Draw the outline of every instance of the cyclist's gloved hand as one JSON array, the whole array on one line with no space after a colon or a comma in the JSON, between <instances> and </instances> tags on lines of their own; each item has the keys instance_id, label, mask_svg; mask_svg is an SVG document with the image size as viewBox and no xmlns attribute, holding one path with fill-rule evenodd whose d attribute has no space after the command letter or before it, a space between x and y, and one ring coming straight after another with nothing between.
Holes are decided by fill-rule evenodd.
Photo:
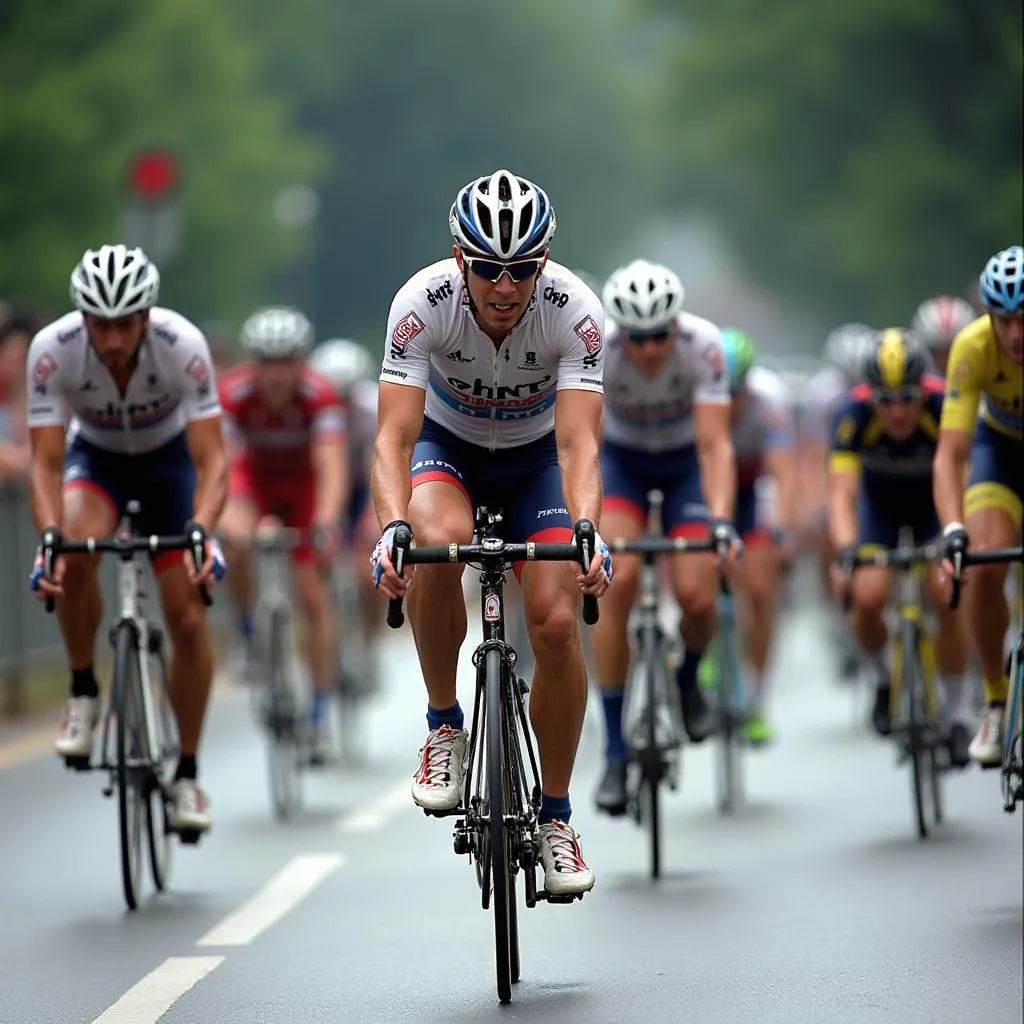
<instances>
[{"instance_id":1,"label":"cyclist's gloved hand","mask_svg":"<svg viewBox=\"0 0 1024 1024\"><path fill-rule=\"evenodd\" d=\"M42 547L38 545L30 577L30 588L32 592L37 592L44 575L44 564Z\"/></svg>"},{"instance_id":2,"label":"cyclist's gloved hand","mask_svg":"<svg viewBox=\"0 0 1024 1024\"><path fill-rule=\"evenodd\" d=\"M220 582L226 574L228 566L225 557L218 541L208 536L205 528L198 522L193 520L185 524L184 532L187 537L197 533L201 536L203 548L203 561L197 571L194 555L191 550L185 552L183 557L191 584L200 585L212 577L214 581Z\"/></svg>"},{"instance_id":3,"label":"cyclist's gloved hand","mask_svg":"<svg viewBox=\"0 0 1024 1024\"><path fill-rule=\"evenodd\" d=\"M942 541L943 558L942 567L947 578L953 578L955 571L955 559L957 555L963 555L967 551L969 544L969 537L962 523L952 522L946 526L943 532Z\"/></svg>"},{"instance_id":4,"label":"cyclist's gloved hand","mask_svg":"<svg viewBox=\"0 0 1024 1024\"><path fill-rule=\"evenodd\" d=\"M215 580L219 582L225 577L228 567L227 562L219 542L216 538L208 538L206 542L206 553L208 558L212 560L212 574Z\"/></svg>"},{"instance_id":5,"label":"cyclist's gloved hand","mask_svg":"<svg viewBox=\"0 0 1024 1024\"><path fill-rule=\"evenodd\" d=\"M412 531L411 525L402 520L396 520L386 526L371 555L370 560L372 572L372 578L375 588L379 589L381 581L385 571L384 557L386 553L389 567L397 526L404 526L408 529L411 537Z\"/></svg>"},{"instance_id":6,"label":"cyclist's gloved hand","mask_svg":"<svg viewBox=\"0 0 1024 1024\"><path fill-rule=\"evenodd\" d=\"M595 543L596 557L601 560L603 570L607 578L609 585L613 578L613 562L611 553L606 543L601 536L599 532L595 531Z\"/></svg>"},{"instance_id":7,"label":"cyclist's gloved hand","mask_svg":"<svg viewBox=\"0 0 1024 1024\"><path fill-rule=\"evenodd\" d=\"M732 558L741 554L743 550L743 544L732 523L725 519L712 516L709 520L710 536L721 558Z\"/></svg>"},{"instance_id":8,"label":"cyclist's gloved hand","mask_svg":"<svg viewBox=\"0 0 1024 1024\"><path fill-rule=\"evenodd\" d=\"M59 530L55 526L43 531L38 545L29 579L31 591L41 600L48 599L54 595L61 593L61 581L63 574L63 564L61 559L57 559L55 564L51 569L53 578L47 578L44 550L47 544L54 545L59 544L62 538Z\"/></svg>"}]
</instances>

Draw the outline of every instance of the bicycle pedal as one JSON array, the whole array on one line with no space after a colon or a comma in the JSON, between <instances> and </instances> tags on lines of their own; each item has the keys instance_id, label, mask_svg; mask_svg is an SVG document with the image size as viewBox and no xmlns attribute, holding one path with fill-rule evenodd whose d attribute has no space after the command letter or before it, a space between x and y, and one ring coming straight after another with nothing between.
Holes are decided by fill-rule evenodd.
<instances>
[{"instance_id":1,"label":"bicycle pedal","mask_svg":"<svg viewBox=\"0 0 1024 1024\"><path fill-rule=\"evenodd\" d=\"M92 771L92 766L90 756L65 756L63 760L66 768L77 772Z\"/></svg>"},{"instance_id":2,"label":"bicycle pedal","mask_svg":"<svg viewBox=\"0 0 1024 1024\"><path fill-rule=\"evenodd\" d=\"M179 840L182 845L187 845L192 846L198 843L201 836L201 832L194 829L183 829L178 832Z\"/></svg>"},{"instance_id":3,"label":"bicycle pedal","mask_svg":"<svg viewBox=\"0 0 1024 1024\"><path fill-rule=\"evenodd\" d=\"M561 894L553 894L545 889L537 892L537 899L553 904L567 905L577 900L581 901L585 893Z\"/></svg>"},{"instance_id":4,"label":"bicycle pedal","mask_svg":"<svg viewBox=\"0 0 1024 1024\"><path fill-rule=\"evenodd\" d=\"M420 808L427 817L433 817L442 818L460 815L464 816L468 813L464 807L457 807L450 809L440 809L438 810L426 808Z\"/></svg>"}]
</instances>

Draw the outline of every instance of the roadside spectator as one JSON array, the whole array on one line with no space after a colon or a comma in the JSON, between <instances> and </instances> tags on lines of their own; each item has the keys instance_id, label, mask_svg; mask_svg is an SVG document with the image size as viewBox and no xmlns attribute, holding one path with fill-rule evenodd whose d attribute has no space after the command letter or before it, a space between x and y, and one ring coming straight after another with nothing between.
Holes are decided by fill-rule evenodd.
<instances>
[{"instance_id":1,"label":"roadside spectator","mask_svg":"<svg viewBox=\"0 0 1024 1024\"><path fill-rule=\"evenodd\" d=\"M0 326L0 482L24 478L29 462L29 443L26 419L25 366L28 347L35 330L35 323L29 315L9 311Z\"/></svg>"}]
</instances>

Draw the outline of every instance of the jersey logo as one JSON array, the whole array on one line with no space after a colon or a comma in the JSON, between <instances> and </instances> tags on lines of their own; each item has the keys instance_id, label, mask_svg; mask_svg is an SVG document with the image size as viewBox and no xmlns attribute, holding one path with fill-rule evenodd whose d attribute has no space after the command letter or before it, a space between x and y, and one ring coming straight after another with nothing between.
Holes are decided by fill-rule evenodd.
<instances>
[{"instance_id":1,"label":"jersey logo","mask_svg":"<svg viewBox=\"0 0 1024 1024\"><path fill-rule=\"evenodd\" d=\"M403 354L408 345L414 338L425 330L425 326L413 311L409 311L395 325L392 336L392 355Z\"/></svg>"},{"instance_id":2,"label":"jersey logo","mask_svg":"<svg viewBox=\"0 0 1024 1024\"><path fill-rule=\"evenodd\" d=\"M197 391L200 398L206 397L210 389L210 380L208 371L204 360L198 355L194 355L185 367L185 373L197 383Z\"/></svg>"},{"instance_id":3,"label":"jersey logo","mask_svg":"<svg viewBox=\"0 0 1024 1024\"><path fill-rule=\"evenodd\" d=\"M433 290L426 288L426 296L431 306L436 308L437 304L453 295L453 287L451 281L446 281L441 284L438 289Z\"/></svg>"},{"instance_id":4,"label":"jersey logo","mask_svg":"<svg viewBox=\"0 0 1024 1024\"><path fill-rule=\"evenodd\" d=\"M559 308L563 308L567 305L570 296L568 292L561 292L557 290L551 284L544 289L543 298L551 302Z\"/></svg>"},{"instance_id":5,"label":"jersey logo","mask_svg":"<svg viewBox=\"0 0 1024 1024\"><path fill-rule=\"evenodd\" d=\"M846 416L840 422L836 430L836 438L837 442L847 448L853 440L856 428L855 420L852 417Z\"/></svg>"},{"instance_id":6,"label":"jersey logo","mask_svg":"<svg viewBox=\"0 0 1024 1024\"><path fill-rule=\"evenodd\" d=\"M601 329L589 314L574 326L574 330L584 343L587 350L591 355L595 354L600 350L602 342Z\"/></svg>"},{"instance_id":7,"label":"jersey logo","mask_svg":"<svg viewBox=\"0 0 1024 1024\"><path fill-rule=\"evenodd\" d=\"M718 345L710 344L703 349L702 356L712 369L715 381L721 380L725 372L725 363L723 351Z\"/></svg>"},{"instance_id":8,"label":"jersey logo","mask_svg":"<svg viewBox=\"0 0 1024 1024\"><path fill-rule=\"evenodd\" d=\"M33 369L33 381L35 392L40 395L46 395L46 383L57 367L55 360L48 354L44 353L37 361Z\"/></svg>"},{"instance_id":9,"label":"jersey logo","mask_svg":"<svg viewBox=\"0 0 1024 1024\"><path fill-rule=\"evenodd\" d=\"M472 363L475 359L475 355L468 358L464 357L460 348L454 352L447 355L447 359L460 363Z\"/></svg>"}]
</instances>

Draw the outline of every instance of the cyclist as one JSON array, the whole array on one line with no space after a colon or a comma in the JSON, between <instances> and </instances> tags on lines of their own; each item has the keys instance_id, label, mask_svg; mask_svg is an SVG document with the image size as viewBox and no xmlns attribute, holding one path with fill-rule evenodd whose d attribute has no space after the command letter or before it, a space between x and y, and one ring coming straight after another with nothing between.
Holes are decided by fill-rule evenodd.
<instances>
[{"instance_id":1,"label":"cyclist","mask_svg":"<svg viewBox=\"0 0 1024 1024\"><path fill-rule=\"evenodd\" d=\"M377 382L370 379L374 372L373 360L364 346L348 339L330 339L316 346L310 357L310 364L332 384L346 414L348 430L349 501L342 518L343 543L351 550L371 549L377 538L377 524L370 500L370 472L377 420ZM384 618L384 606L377 596L372 581L363 570L355 574L360 596L361 630L369 647L379 634Z\"/></svg>"},{"instance_id":2,"label":"cyclist","mask_svg":"<svg viewBox=\"0 0 1024 1024\"><path fill-rule=\"evenodd\" d=\"M333 753L325 706L336 682L336 641L326 568L337 549L337 529L347 491L347 464L343 414L330 383L308 365L305 358L313 339L313 328L304 314L290 307L269 307L256 310L243 325L240 340L249 360L225 374L220 387L226 432L236 453L231 466L229 498L220 523L232 572L228 580L244 643L252 642L252 573L250 551L232 542L253 536L261 517L272 515L307 534L293 552L294 580L299 607L306 621L306 652L313 689L309 714L311 757L314 765L332 759Z\"/></svg>"},{"instance_id":3,"label":"cyclist","mask_svg":"<svg viewBox=\"0 0 1024 1024\"><path fill-rule=\"evenodd\" d=\"M925 301L918 307L911 322L911 328L928 348L936 372L944 377L946 373L948 358L953 341L958 334L977 319L977 314L971 304L964 299L941 295Z\"/></svg>"},{"instance_id":4,"label":"cyclist","mask_svg":"<svg viewBox=\"0 0 1024 1024\"><path fill-rule=\"evenodd\" d=\"M609 340L606 364L605 440L601 456L606 498L601 527L606 536L634 539L644 531L649 513L648 494L654 488L663 492L662 527L669 536L706 536L709 530L732 546L736 536L732 521L736 477L729 423L730 403L727 372L719 328L707 320L683 311L684 288L670 268L641 259L615 270L606 283L603 294L606 314L616 327ZM639 559L628 555L619 560L619 581L605 602L606 610L593 632L593 659L605 714L607 763L595 798L599 809L616 816L626 809L626 752L622 732L623 697L630 656L627 622L638 586ZM697 684L698 664L717 627L718 574L715 554L678 556L671 560L672 587L684 614L680 625L686 653L677 673L685 729L692 741L701 742L714 730L715 719Z\"/></svg>"},{"instance_id":5,"label":"cyclist","mask_svg":"<svg viewBox=\"0 0 1024 1024\"><path fill-rule=\"evenodd\" d=\"M878 545L889 550L897 546L901 527L911 526L917 545L931 541L939 531L932 495L932 463L943 404L942 380L927 373L928 352L914 334L898 329L883 330L874 353L865 362L865 381L836 413L830 459L830 531L840 562L860 545ZM879 566L858 570L851 583L853 632L876 679L876 698L871 720L878 735L890 734L891 665L884 613L890 594L891 570ZM966 677L968 645L962 618L954 615L942 597L938 568L934 568L927 580L938 620L936 654L951 731L949 742L951 759L958 767L967 764L967 744L972 723L971 694ZM832 569L837 599L841 600L848 584L839 563Z\"/></svg>"},{"instance_id":6,"label":"cyclist","mask_svg":"<svg viewBox=\"0 0 1024 1024\"><path fill-rule=\"evenodd\" d=\"M389 558L396 524L410 522L419 543L429 545L471 541L476 504L502 506L506 540L569 541L575 520L599 520L601 496L598 442L602 410L603 316L597 297L570 272L547 258L556 220L547 194L536 185L503 169L468 182L458 193L449 215L454 257L427 266L398 291L391 307L379 393L378 426L371 484L374 504L383 532L372 557L377 588L387 597L409 596L408 608L428 695L428 733L412 783L412 799L423 808L442 810L459 805L468 739L456 693L456 665L467 626L460 567L418 566L415 587L396 574ZM570 821L569 785L586 706L587 688L579 622L580 592L601 596L610 581L611 560L601 540L586 578L578 566L541 562L521 566L522 603L536 665L529 711L538 744L543 792L540 813L541 854L547 891L557 895L588 891L595 882Z\"/></svg>"},{"instance_id":7,"label":"cyclist","mask_svg":"<svg viewBox=\"0 0 1024 1024\"><path fill-rule=\"evenodd\" d=\"M31 447L30 490L33 519L40 532L55 527L68 542L112 534L131 499L140 501L139 529L145 534L180 535L195 524L211 534L227 496L227 460L221 433L220 408L209 348L200 330L177 312L157 306L159 272L140 249L106 245L86 251L71 275L70 293L75 309L41 330L31 342L27 363ZM182 753L174 775L171 829L203 832L211 825L207 798L197 784L197 750L213 673L213 658L197 584L222 576L226 565L215 541L208 539L204 564L196 574L190 554L164 553L153 560L163 615L173 646L169 677L178 718ZM102 613L97 556L58 557L52 580L45 578L39 556L32 574L32 588L40 599L55 596L58 619L71 671L70 697L54 746L61 758L89 758L99 711L98 687L93 668L95 639ZM65 451L67 415L75 417Z\"/></svg>"},{"instance_id":8,"label":"cyclist","mask_svg":"<svg viewBox=\"0 0 1024 1024\"><path fill-rule=\"evenodd\" d=\"M737 471L737 487L734 522L746 550L738 568L738 586L744 602L744 647L749 663L747 738L754 745L770 741L773 732L765 714L766 669L778 606L783 551L788 549L795 498L795 464L793 423L786 404L786 392L780 376L761 366L755 366L756 350L748 335L735 328L724 328L722 334L732 400L731 424Z\"/></svg>"},{"instance_id":9,"label":"cyclist","mask_svg":"<svg viewBox=\"0 0 1024 1024\"><path fill-rule=\"evenodd\" d=\"M837 409L848 397L851 388L860 382L863 363L877 343L877 333L862 323L847 323L833 330L826 339L823 355L827 365L810 380L802 426L802 440L809 470L804 479L805 488L801 493L801 504L807 514L807 531L817 550L819 570L830 613L831 646L838 656L840 677L852 680L858 673L859 663L847 620L839 607L833 603L832 568L835 552L831 544L828 525L828 466L832 423Z\"/></svg>"},{"instance_id":10,"label":"cyclist","mask_svg":"<svg viewBox=\"0 0 1024 1024\"><path fill-rule=\"evenodd\" d=\"M952 346L947 371L947 393L934 469L935 500L949 558L969 544L975 552L1020 544L1024 487L1022 467L1022 403L1024 383L1024 247L1017 245L993 255L980 275L980 293L987 312L958 335ZM983 678L985 703L979 730L970 746L971 758L987 768L1001 763L1002 716L1008 690L1003 653L1010 616L1004 589L1007 565L972 566L965 601ZM965 494L968 463L971 468Z\"/></svg>"}]
</instances>

